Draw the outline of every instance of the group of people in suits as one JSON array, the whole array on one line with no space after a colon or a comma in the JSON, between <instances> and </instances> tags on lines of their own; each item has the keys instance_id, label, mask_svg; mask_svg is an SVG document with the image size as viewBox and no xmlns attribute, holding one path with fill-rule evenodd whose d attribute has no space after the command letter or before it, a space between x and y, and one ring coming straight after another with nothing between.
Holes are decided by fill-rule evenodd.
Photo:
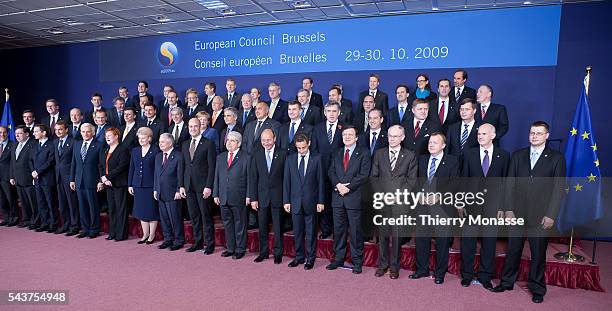
<instances>
[{"instance_id":1,"label":"group of people in suits","mask_svg":"<svg viewBox=\"0 0 612 311\"><path fill-rule=\"evenodd\" d=\"M8 142L8 128L0 127L0 198L4 220L0 225L27 227L32 230L94 238L99 235L101 204L107 205L110 226L107 240L121 241L128 238L128 212L141 221L143 235L138 244L153 244L159 220L164 240L157 248L177 250L185 245L183 205L187 207L195 242L185 251L212 254L215 249L213 213L218 205L224 228L226 244L221 256L241 259L246 253L247 229L259 228L259 253L254 262L261 262L269 258L269 220L274 234L273 255L275 265L282 262L285 219L289 219L294 232L296 255L288 267L303 265L306 270L314 268L317 238L333 238L335 257L326 269L334 270L345 265L345 256L349 245L353 274L362 273L364 244L362 191L370 178L401 178L407 181L403 187L432 191L449 190L457 177L477 177L487 184L489 177L563 177L565 167L562 154L547 147L548 125L540 121L532 124L529 137L530 146L511 155L500 148L499 142L509 128L505 106L492 103L493 87L484 84L475 90L466 85L467 71L458 69L454 74L452 87L449 79L439 79L437 93L432 91L427 74L418 74L414 93L405 85L396 86L397 105L389 110L389 96L379 89L380 77L375 74L369 75L369 89L360 94L358 110L353 111L352 102L342 97L342 85L331 86L325 106L321 95L313 92L313 79L305 77L294 101L280 99L281 89L277 83L269 83L270 102L261 101L258 88L243 96L237 92L235 79L226 80L226 95L217 95L215 82L206 83L201 97L195 89L187 89L184 106L172 85L164 86L164 99L155 104L145 81L138 82L138 94L130 98L126 87L121 87L111 109L102 108L102 95L95 93L91 96L92 110L83 114L79 108L71 108L69 120L59 117L59 103L51 99L46 102L48 116L36 124L32 111L23 111L24 124L15 129L16 142ZM553 187L544 195L535 193L518 182L511 191L521 191L521 204L500 204L509 198L501 195L479 213L494 213L498 218L527 216L530 220L524 230L542 230L542 237L529 237L532 259L529 282L534 302L541 302L545 293L544 272L547 241L544 233L552 227L558 195ZM498 292L512 289L516 278L525 235L519 231L510 241L501 284L493 288L491 281L494 274L495 235L483 238L479 272L473 269L477 241L472 233L462 237L462 286L470 286L475 276L485 288ZM435 284L442 284L447 271L451 232L441 227L416 226L417 270L408 277L414 279L429 276L430 240L436 238ZM398 279L401 241L398 232L379 232L379 266L374 275ZM436 214L464 217L473 210L452 208L429 198L416 209L418 214ZM14 204L17 196L22 204L19 211ZM537 205L528 199L538 194ZM483 230L476 226L465 230Z\"/></svg>"}]
</instances>

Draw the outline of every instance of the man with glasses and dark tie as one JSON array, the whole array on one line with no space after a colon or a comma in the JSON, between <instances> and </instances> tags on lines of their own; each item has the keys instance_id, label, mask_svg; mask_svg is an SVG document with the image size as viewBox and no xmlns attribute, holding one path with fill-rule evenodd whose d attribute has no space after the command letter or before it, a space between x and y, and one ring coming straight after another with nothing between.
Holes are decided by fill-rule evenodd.
<instances>
[{"instance_id":1,"label":"man with glasses and dark tie","mask_svg":"<svg viewBox=\"0 0 612 311\"><path fill-rule=\"evenodd\" d=\"M303 123L300 117L301 109L301 104L297 101L291 101L287 106L287 110L289 118L290 118L289 122L285 123L281 125L277 139L277 146L283 150L287 151L288 153L292 153L296 151L294 142L295 136L299 133L303 133L309 137L310 137L313 129L312 125Z\"/></svg>"},{"instance_id":2,"label":"man with glasses and dark tie","mask_svg":"<svg viewBox=\"0 0 612 311\"><path fill-rule=\"evenodd\" d=\"M58 101L54 99L48 99L45 104L48 115L43 118L41 124L43 124L50 128L52 132L55 125L58 121L66 119L60 115L60 109ZM48 133L49 138L55 138L54 133Z\"/></svg>"}]
</instances>

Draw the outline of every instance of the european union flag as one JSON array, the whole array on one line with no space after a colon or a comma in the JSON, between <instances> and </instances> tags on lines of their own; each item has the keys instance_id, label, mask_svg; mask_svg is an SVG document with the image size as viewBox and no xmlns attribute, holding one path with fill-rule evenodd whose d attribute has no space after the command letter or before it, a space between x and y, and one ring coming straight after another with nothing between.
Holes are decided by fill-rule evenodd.
<instances>
[{"instance_id":1,"label":"european union flag","mask_svg":"<svg viewBox=\"0 0 612 311\"><path fill-rule=\"evenodd\" d=\"M0 121L0 125L8 128L8 137L10 141L15 141L14 126L12 115L12 113L9 99L7 94L7 97L4 106L2 117Z\"/></svg>"},{"instance_id":2,"label":"european union flag","mask_svg":"<svg viewBox=\"0 0 612 311\"><path fill-rule=\"evenodd\" d=\"M560 232L567 232L573 227L587 224L602 217L603 212L601 201L601 177L597 152L597 146L592 127L586 89L583 87L573 120L565 153L567 168L567 178L568 184L566 200L557 219L557 227Z\"/></svg>"}]
</instances>

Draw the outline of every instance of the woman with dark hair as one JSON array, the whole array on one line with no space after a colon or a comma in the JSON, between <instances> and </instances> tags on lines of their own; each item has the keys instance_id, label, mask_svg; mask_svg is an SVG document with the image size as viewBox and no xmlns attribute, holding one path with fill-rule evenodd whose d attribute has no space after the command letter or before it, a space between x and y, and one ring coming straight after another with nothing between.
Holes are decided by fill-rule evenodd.
<instances>
[{"instance_id":1,"label":"woman with dark hair","mask_svg":"<svg viewBox=\"0 0 612 311\"><path fill-rule=\"evenodd\" d=\"M430 102L437 100L437 94L431 90L431 88L428 75L423 73L417 75L416 82L416 87L413 93L409 95L408 101L408 105L411 106L414 100L418 98L425 99Z\"/></svg>"},{"instance_id":2,"label":"woman with dark hair","mask_svg":"<svg viewBox=\"0 0 612 311\"><path fill-rule=\"evenodd\" d=\"M112 127L105 130L105 140L108 146L101 151L99 162L100 181L98 184L98 191L106 190L108 205L109 227L109 234L107 240L121 241L127 239L128 235L127 181L128 179L129 154L128 149L120 144L121 132L116 128Z\"/></svg>"}]
</instances>

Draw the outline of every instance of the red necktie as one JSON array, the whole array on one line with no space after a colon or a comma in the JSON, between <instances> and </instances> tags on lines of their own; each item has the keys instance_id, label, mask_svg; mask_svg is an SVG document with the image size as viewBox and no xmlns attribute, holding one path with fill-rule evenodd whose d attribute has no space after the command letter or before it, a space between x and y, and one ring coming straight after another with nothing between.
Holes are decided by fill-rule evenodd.
<instances>
[{"instance_id":1,"label":"red necktie","mask_svg":"<svg viewBox=\"0 0 612 311\"><path fill-rule=\"evenodd\" d=\"M350 157L349 153L349 149L346 149L344 156L343 163L345 173L348 169L349 161Z\"/></svg>"},{"instance_id":2,"label":"red necktie","mask_svg":"<svg viewBox=\"0 0 612 311\"><path fill-rule=\"evenodd\" d=\"M171 112L172 109L169 109L168 112L168 124L172 123Z\"/></svg>"},{"instance_id":3,"label":"red necktie","mask_svg":"<svg viewBox=\"0 0 612 311\"><path fill-rule=\"evenodd\" d=\"M420 131L420 122L422 121L417 121L417 123L414 129L414 137L417 137Z\"/></svg>"},{"instance_id":4,"label":"red necktie","mask_svg":"<svg viewBox=\"0 0 612 311\"><path fill-rule=\"evenodd\" d=\"M230 152L229 155L228 163L228 167L230 167L232 163L233 159L233 152Z\"/></svg>"},{"instance_id":5,"label":"red necktie","mask_svg":"<svg viewBox=\"0 0 612 311\"><path fill-rule=\"evenodd\" d=\"M442 124L444 123L445 107L445 101L443 101L442 100L440 109L439 114L440 123Z\"/></svg>"},{"instance_id":6,"label":"red necktie","mask_svg":"<svg viewBox=\"0 0 612 311\"><path fill-rule=\"evenodd\" d=\"M484 118L486 114L486 107L482 106L481 107L481 119L485 120L484 119Z\"/></svg>"},{"instance_id":7,"label":"red necktie","mask_svg":"<svg viewBox=\"0 0 612 311\"><path fill-rule=\"evenodd\" d=\"M167 162L168 158L168 154L166 153L163 154L163 159L162 166L166 166L165 165Z\"/></svg>"}]
</instances>

